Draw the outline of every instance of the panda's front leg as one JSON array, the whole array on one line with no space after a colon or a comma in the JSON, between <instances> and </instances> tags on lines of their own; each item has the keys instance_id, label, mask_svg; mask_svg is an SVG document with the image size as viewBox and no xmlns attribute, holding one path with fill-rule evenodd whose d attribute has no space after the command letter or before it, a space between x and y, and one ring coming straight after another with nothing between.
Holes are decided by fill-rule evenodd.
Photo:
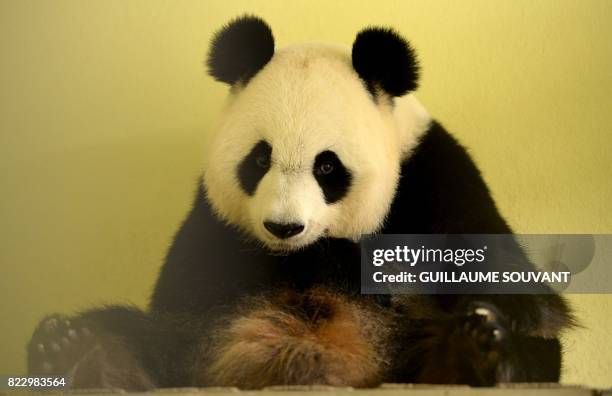
<instances>
[{"instance_id":1,"label":"panda's front leg","mask_svg":"<svg viewBox=\"0 0 612 396\"><path fill-rule=\"evenodd\" d=\"M561 349L558 340L554 338L548 339L526 335L512 330L509 323L492 304L481 302L472 302L465 314L456 315L447 320L430 323L426 332L427 336L418 341L424 344L421 357L422 363L419 370L415 372L414 382L422 383L465 384L473 386L491 386L497 383L510 382L558 382L560 373Z\"/></svg>"}]
</instances>

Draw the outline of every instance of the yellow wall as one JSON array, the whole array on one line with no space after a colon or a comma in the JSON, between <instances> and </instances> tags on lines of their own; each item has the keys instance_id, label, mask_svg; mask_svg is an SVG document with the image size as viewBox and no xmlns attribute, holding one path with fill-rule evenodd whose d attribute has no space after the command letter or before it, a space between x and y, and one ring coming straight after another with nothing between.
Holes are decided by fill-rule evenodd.
<instances>
[{"instance_id":1,"label":"yellow wall","mask_svg":"<svg viewBox=\"0 0 612 396\"><path fill-rule=\"evenodd\" d=\"M279 45L300 41L324 41L351 44L357 30L368 24L391 24L411 39L420 54L424 70L419 96L432 113L471 148L505 215L518 232L612 232L611 213L612 148L610 98L612 91L612 1L605 1L375 1L101 1L0 1L0 264L0 373L17 374L24 370L24 348L33 327L43 314L55 311L70 312L104 302L132 302L144 306L169 240L189 206L206 134L219 109L227 88L205 76L202 65L204 52L213 31L230 18L247 11L263 16L272 25ZM612 386L612 298L608 296L571 297L586 328L567 335L565 381L600 386Z\"/></svg>"}]
</instances>

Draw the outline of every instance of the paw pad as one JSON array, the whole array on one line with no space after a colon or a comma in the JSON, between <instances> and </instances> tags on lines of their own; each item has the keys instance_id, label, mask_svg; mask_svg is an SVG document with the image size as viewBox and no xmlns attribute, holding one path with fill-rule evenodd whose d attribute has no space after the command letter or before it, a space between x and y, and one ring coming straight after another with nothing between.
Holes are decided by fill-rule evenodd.
<instances>
[{"instance_id":1,"label":"paw pad","mask_svg":"<svg viewBox=\"0 0 612 396\"><path fill-rule=\"evenodd\" d=\"M29 374L54 374L61 375L70 372L78 362L95 344L95 338L92 333L87 327L81 326L77 326L68 319L59 315L54 315L43 320L35 331L30 343L28 360L29 370Z\"/></svg>"}]
</instances>

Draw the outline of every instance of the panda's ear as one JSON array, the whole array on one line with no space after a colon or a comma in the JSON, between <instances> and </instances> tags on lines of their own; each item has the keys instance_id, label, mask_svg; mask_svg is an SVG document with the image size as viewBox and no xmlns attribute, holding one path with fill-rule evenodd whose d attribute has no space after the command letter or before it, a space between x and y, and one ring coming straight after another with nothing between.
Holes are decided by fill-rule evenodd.
<instances>
[{"instance_id":1,"label":"panda's ear","mask_svg":"<svg viewBox=\"0 0 612 396\"><path fill-rule=\"evenodd\" d=\"M207 60L208 73L217 80L232 85L239 83L246 83L260 70L267 64L274 54L274 39L270 27L260 18L253 16L242 16L230 22L215 34L212 40Z\"/></svg>"},{"instance_id":2,"label":"panda's ear","mask_svg":"<svg viewBox=\"0 0 612 396\"><path fill-rule=\"evenodd\" d=\"M386 28L370 27L359 32L352 47L352 63L355 70L366 83L369 90L375 92L377 88L381 89L391 96L401 96L416 89L418 85L419 71L418 62L414 51L408 42L392 29Z\"/></svg>"}]
</instances>

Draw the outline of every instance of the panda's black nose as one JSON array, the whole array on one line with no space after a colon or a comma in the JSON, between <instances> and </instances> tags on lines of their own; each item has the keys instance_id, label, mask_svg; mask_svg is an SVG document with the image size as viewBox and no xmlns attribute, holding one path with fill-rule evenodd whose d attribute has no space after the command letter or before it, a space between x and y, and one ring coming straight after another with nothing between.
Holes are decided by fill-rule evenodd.
<instances>
[{"instance_id":1,"label":"panda's black nose","mask_svg":"<svg viewBox=\"0 0 612 396\"><path fill-rule=\"evenodd\" d=\"M264 227L271 233L277 237L281 239L286 239L296 235L300 233L304 230L304 225L297 223L279 223L268 221L264 221Z\"/></svg>"}]
</instances>

